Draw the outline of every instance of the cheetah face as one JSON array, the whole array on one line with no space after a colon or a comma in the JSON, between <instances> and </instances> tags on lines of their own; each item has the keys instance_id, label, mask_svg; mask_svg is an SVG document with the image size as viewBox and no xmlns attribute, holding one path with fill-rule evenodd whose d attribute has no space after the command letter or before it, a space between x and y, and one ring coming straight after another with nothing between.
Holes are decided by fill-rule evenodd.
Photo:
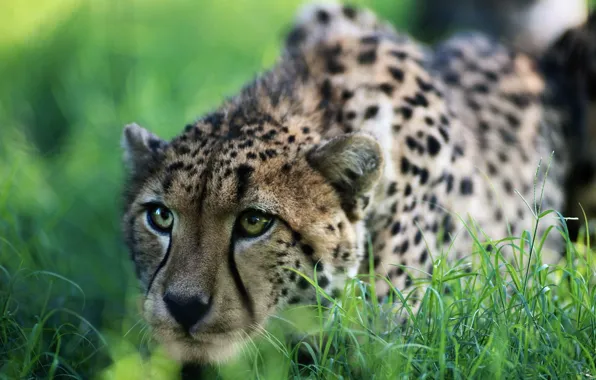
<instances>
[{"instance_id":1,"label":"cheetah face","mask_svg":"<svg viewBox=\"0 0 596 380\"><path fill-rule=\"evenodd\" d=\"M363 237L362 213L381 171L382 157L377 141L365 134L346 135L326 142L297 144L281 152L275 142L245 137L225 138L201 132L198 125L168 144L135 124L125 128L123 142L129 177L123 226L128 246L144 291L143 315L174 358L184 362L218 362L232 356L244 340L262 329L268 318L283 306L294 303L310 303L315 301L315 290L297 271L317 280L320 287L328 291L341 286L341 279L355 274L361 258Z\"/></svg>"}]
</instances>

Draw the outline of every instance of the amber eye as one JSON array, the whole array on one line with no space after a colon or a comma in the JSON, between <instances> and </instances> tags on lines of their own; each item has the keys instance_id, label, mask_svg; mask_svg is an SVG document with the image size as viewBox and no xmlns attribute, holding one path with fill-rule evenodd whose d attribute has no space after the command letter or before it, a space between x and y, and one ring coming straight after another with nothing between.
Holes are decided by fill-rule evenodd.
<instances>
[{"instance_id":1,"label":"amber eye","mask_svg":"<svg viewBox=\"0 0 596 380\"><path fill-rule=\"evenodd\" d=\"M173 213L169 209L164 206L160 205L150 205L147 210L147 219L151 227L158 232L162 233L169 233L173 225L174 219Z\"/></svg>"},{"instance_id":2,"label":"amber eye","mask_svg":"<svg viewBox=\"0 0 596 380\"><path fill-rule=\"evenodd\" d=\"M273 216L269 215L257 210L247 210L240 215L236 225L236 232L238 236L247 238L260 236L270 228L274 219Z\"/></svg>"}]
</instances>

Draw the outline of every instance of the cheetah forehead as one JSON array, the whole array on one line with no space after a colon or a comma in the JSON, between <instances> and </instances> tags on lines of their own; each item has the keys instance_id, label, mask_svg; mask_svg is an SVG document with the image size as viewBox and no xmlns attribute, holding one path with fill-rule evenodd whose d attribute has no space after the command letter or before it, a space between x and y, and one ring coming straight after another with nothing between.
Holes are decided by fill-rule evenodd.
<instances>
[{"instance_id":1,"label":"cheetah forehead","mask_svg":"<svg viewBox=\"0 0 596 380\"><path fill-rule=\"evenodd\" d=\"M163 157L150 181L144 181L145 187L151 186L154 193L162 193L172 207L184 209L195 208L206 201L209 207L206 212L232 212L239 208L257 206L265 211L291 215L296 208L317 210L315 199L332 204L335 200L333 189L307 162L306 153L319 142L319 136L308 126L300 120L279 120L269 114L252 115L252 120L228 110L208 115L194 124L188 126L182 134L174 138L163 151ZM313 198L314 193L319 198Z\"/></svg>"}]
</instances>

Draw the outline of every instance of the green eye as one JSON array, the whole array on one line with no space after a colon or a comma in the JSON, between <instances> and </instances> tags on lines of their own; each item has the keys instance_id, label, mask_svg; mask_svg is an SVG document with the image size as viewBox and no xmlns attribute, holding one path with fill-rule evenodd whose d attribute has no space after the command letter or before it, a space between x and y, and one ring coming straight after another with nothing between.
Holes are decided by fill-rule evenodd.
<instances>
[{"instance_id":1,"label":"green eye","mask_svg":"<svg viewBox=\"0 0 596 380\"><path fill-rule=\"evenodd\" d=\"M259 236L263 234L269 229L272 224L274 218L270 215L268 215L260 211L254 210L250 210L243 212L237 222L236 231L239 236L248 238L255 237Z\"/></svg>"},{"instance_id":2,"label":"green eye","mask_svg":"<svg viewBox=\"0 0 596 380\"><path fill-rule=\"evenodd\" d=\"M169 209L164 206L158 205L153 205L148 208L147 213L147 218L149 223L152 228L161 233L166 233L170 232L173 225L174 219L173 213Z\"/></svg>"}]
</instances>

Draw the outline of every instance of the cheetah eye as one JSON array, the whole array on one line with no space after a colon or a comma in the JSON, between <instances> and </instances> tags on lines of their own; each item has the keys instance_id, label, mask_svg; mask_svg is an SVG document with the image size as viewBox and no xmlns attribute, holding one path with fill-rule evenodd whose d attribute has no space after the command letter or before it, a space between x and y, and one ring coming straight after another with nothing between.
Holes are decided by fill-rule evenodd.
<instances>
[{"instance_id":1,"label":"cheetah eye","mask_svg":"<svg viewBox=\"0 0 596 380\"><path fill-rule=\"evenodd\" d=\"M146 213L148 222L151 227L158 232L162 234L166 234L170 232L172 228L174 220L173 214L166 206L155 204L153 204L148 206Z\"/></svg>"},{"instance_id":2,"label":"cheetah eye","mask_svg":"<svg viewBox=\"0 0 596 380\"><path fill-rule=\"evenodd\" d=\"M252 209L243 212L237 221L235 230L237 236L245 238L253 238L264 234L271 226L274 219L273 216L269 215L257 210Z\"/></svg>"}]
</instances>

